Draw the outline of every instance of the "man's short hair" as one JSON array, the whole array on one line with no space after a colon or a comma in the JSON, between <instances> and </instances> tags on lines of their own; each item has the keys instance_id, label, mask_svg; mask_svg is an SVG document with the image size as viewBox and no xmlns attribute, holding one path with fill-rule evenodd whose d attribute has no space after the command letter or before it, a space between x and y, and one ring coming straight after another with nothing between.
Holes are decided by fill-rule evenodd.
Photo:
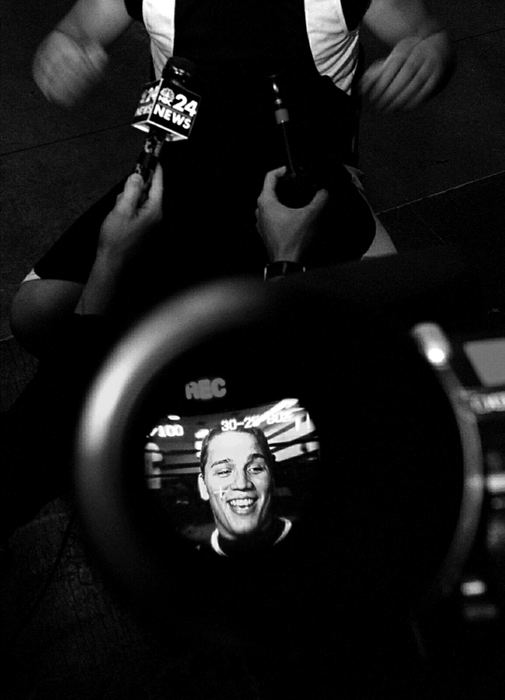
<instances>
[{"instance_id":1,"label":"man's short hair","mask_svg":"<svg viewBox=\"0 0 505 700\"><path fill-rule=\"evenodd\" d=\"M239 428L233 431L225 431L219 426L210 430L203 440L200 453L200 469L203 476L204 474L205 464L207 460L209 445L213 438L221 434L228 432L250 434L255 438L260 448L266 459L268 467L271 469L275 462L275 458L272 452L267 439L263 431L259 428Z\"/></svg>"}]
</instances>

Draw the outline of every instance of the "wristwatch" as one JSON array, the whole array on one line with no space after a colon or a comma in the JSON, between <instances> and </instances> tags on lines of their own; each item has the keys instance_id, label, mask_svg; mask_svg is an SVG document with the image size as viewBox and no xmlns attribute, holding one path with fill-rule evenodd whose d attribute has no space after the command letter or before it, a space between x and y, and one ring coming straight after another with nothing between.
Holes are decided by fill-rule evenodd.
<instances>
[{"instance_id":1,"label":"wristwatch","mask_svg":"<svg viewBox=\"0 0 505 700\"><path fill-rule=\"evenodd\" d=\"M275 262L267 263L264 269L264 281L279 277L283 277L292 274L306 271L305 266L300 263L291 261L273 261Z\"/></svg>"}]
</instances>

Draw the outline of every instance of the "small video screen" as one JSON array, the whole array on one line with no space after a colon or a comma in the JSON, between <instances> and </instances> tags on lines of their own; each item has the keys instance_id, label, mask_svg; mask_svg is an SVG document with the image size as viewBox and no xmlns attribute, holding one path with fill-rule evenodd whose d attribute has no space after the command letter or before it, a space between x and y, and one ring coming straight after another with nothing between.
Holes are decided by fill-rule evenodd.
<instances>
[{"instance_id":1,"label":"small video screen","mask_svg":"<svg viewBox=\"0 0 505 700\"><path fill-rule=\"evenodd\" d=\"M315 426L308 412L295 397L231 411L187 416L168 413L160 418L147 435L144 453L145 479L149 499L162 509L180 535L195 543L207 543L219 533L230 540L248 539L273 521L290 525L300 518L310 490L309 485L315 476L320 461L320 446Z\"/></svg>"},{"instance_id":2,"label":"small video screen","mask_svg":"<svg viewBox=\"0 0 505 700\"><path fill-rule=\"evenodd\" d=\"M505 386L505 338L500 337L475 340L464 343L464 350L479 380L484 387L494 387Z\"/></svg>"}]
</instances>

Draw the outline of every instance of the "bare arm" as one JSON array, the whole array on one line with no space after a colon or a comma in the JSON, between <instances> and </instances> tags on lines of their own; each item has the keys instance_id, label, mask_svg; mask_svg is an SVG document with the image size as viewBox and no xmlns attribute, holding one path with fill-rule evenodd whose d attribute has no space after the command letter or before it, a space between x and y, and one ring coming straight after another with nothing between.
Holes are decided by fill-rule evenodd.
<instances>
[{"instance_id":1,"label":"bare arm","mask_svg":"<svg viewBox=\"0 0 505 700\"><path fill-rule=\"evenodd\" d=\"M426 100L444 85L454 66L454 54L447 34L437 19L428 10L422 0L373 0L364 18L364 23L375 35L392 50L385 60L377 61L368 68L361 81L361 91L378 109L411 109Z\"/></svg>"},{"instance_id":2,"label":"bare arm","mask_svg":"<svg viewBox=\"0 0 505 700\"><path fill-rule=\"evenodd\" d=\"M101 79L107 65L108 57L105 49L124 32L132 21L126 10L123 0L79 0L42 42L35 53L33 64L33 78L48 100L69 108Z\"/></svg>"},{"instance_id":3,"label":"bare arm","mask_svg":"<svg viewBox=\"0 0 505 700\"><path fill-rule=\"evenodd\" d=\"M147 198L143 204L143 183L139 175L132 175L127 181L122 194L117 198L116 205L103 222L96 257L86 285L69 281L53 279L30 280L21 285L13 301L11 309L11 327L16 338L34 355L39 356L50 346L51 338L73 314L110 315L117 297L118 286L123 277L126 266L134 257L139 245L161 219L163 186L161 167L157 166Z\"/></svg>"},{"instance_id":4,"label":"bare arm","mask_svg":"<svg viewBox=\"0 0 505 700\"><path fill-rule=\"evenodd\" d=\"M134 174L129 177L122 192L118 197L114 208L105 219L102 225L97 253L92 270L76 307L76 312L84 314L107 315L113 306L116 298L116 294L126 266L134 258L139 246L162 219L163 178L161 166L158 165L154 174L147 198L143 201L144 184L140 175Z\"/></svg>"}]
</instances>

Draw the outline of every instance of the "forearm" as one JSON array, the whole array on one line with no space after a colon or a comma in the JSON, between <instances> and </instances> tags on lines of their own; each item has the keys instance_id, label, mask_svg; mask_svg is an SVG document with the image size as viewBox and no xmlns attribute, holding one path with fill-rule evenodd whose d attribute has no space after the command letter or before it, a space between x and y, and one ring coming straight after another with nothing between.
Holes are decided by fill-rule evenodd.
<instances>
[{"instance_id":1,"label":"forearm","mask_svg":"<svg viewBox=\"0 0 505 700\"><path fill-rule=\"evenodd\" d=\"M364 23L376 37L391 47L403 39L409 37L417 37L421 40L444 30L441 24L427 9L423 0L373 0L364 18Z\"/></svg>"},{"instance_id":2,"label":"forearm","mask_svg":"<svg viewBox=\"0 0 505 700\"><path fill-rule=\"evenodd\" d=\"M161 167L157 165L145 202L141 203L141 199L144 193L144 184L140 175L132 174L126 181L123 191L118 197L114 208L105 219L102 225L95 260L87 282L76 308L76 313L112 317L116 315L117 301L123 291L125 276L130 275L135 264L136 255L162 220L162 202L163 188Z\"/></svg>"},{"instance_id":3,"label":"forearm","mask_svg":"<svg viewBox=\"0 0 505 700\"><path fill-rule=\"evenodd\" d=\"M95 41L106 47L115 41L128 27L132 20L126 10L123 0L79 0L56 26L57 30L62 31L79 42Z\"/></svg>"},{"instance_id":4,"label":"forearm","mask_svg":"<svg viewBox=\"0 0 505 700\"><path fill-rule=\"evenodd\" d=\"M84 315L94 315L107 316L112 312L124 270L124 264L109 251L99 251L86 284L83 289L79 300L75 308L76 313Z\"/></svg>"}]
</instances>

